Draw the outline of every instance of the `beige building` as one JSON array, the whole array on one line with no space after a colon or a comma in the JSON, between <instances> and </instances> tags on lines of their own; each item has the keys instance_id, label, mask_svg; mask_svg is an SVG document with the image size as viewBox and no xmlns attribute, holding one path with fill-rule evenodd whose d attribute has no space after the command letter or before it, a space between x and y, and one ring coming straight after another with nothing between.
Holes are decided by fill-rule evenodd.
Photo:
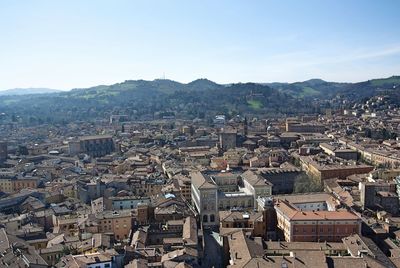
<instances>
[{"instance_id":1,"label":"beige building","mask_svg":"<svg viewBox=\"0 0 400 268\"><path fill-rule=\"evenodd\" d=\"M132 228L132 214L130 210L121 210L117 211L104 211L100 214L96 215L97 220L98 224L98 229L100 233L110 233L114 234L116 240L123 240L128 239Z\"/></svg>"},{"instance_id":2,"label":"beige building","mask_svg":"<svg viewBox=\"0 0 400 268\"><path fill-rule=\"evenodd\" d=\"M256 203L255 202L258 197L264 197L271 196L272 192L272 184L265 179L260 175L252 170L248 170L241 175L243 181L244 187L244 192L252 194L254 199L254 204Z\"/></svg>"},{"instance_id":3,"label":"beige building","mask_svg":"<svg viewBox=\"0 0 400 268\"><path fill-rule=\"evenodd\" d=\"M277 215L278 227L283 231L286 242L314 242L318 241L337 242L341 241L345 237L354 234L360 234L361 230L361 219L353 213L346 211L303 211L286 201L278 199L278 201L275 205Z\"/></svg>"},{"instance_id":4,"label":"beige building","mask_svg":"<svg viewBox=\"0 0 400 268\"><path fill-rule=\"evenodd\" d=\"M13 191L13 184L12 179L2 178L0 178L0 191L2 191L6 193L12 193Z\"/></svg>"}]
</instances>

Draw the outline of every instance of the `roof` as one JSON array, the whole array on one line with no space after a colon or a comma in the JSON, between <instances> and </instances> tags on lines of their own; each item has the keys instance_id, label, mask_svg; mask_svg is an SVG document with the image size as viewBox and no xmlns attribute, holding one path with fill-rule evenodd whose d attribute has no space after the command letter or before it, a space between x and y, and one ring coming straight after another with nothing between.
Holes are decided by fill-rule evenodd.
<instances>
[{"instance_id":1,"label":"roof","mask_svg":"<svg viewBox=\"0 0 400 268\"><path fill-rule=\"evenodd\" d=\"M309 251L307 252L296 252L291 256L275 256L261 257L253 258L248 261L242 265L230 265L227 267L237 267L256 268L263 267L280 268L284 267L309 268L320 268L329 267L327 263L325 254L321 251ZM348 267L346 266L336 266L339 267Z\"/></svg>"},{"instance_id":2,"label":"roof","mask_svg":"<svg viewBox=\"0 0 400 268\"><path fill-rule=\"evenodd\" d=\"M244 265L249 262L252 258L261 257L264 255L264 251L262 245L258 244L254 241L247 237L243 231L239 231L231 234L228 238L229 248L231 256L235 256L235 259L233 260L234 264L227 267L245 267ZM264 265L259 267L265 267Z\"/></svg>"},{"instance_id":3,"label":"roof","mask_svg":"<svg viewBox=\"0 0 400 268\"><path fill-rule=\"evenodd\" d=\"M272 184L263 178L263 177L252 170L248 170L241 175L241 177L251 185L254 187L255 186L265 186L267 185L272 186Z\"/></svg>"},{"instance_id":4,"label":"roof","mask_svg":"<svg viewBox=\"0 0 400 268\"><path fill-rule=\"evenodd\" d=\"M88 140L103 139L110 139L113 137L110 135L94 135L92 136L85 136L79 137L79 140Z\"/></svg>"},{"instance_id":5,"label":"roof","mask_svg":"<svg viewBox=\"0 0 400 268\"><path fill-rule=\"evenodd\" d=\"M346 211L302 211L298 209L292 205L287 201L282 200L278 199L278 201L275 206L275 209L285 215L291 220L296 221L300 220L304 221L311 220L315 220L319 221L326 220L362 220L358 216L350 212Z\"/></svg>"},{"instance_id":6,"label":"roof","mask_svg":"<svg viewBox=\"0 0 400 268\"><path fill-rule=\"evenodd\" d=\"M197 258L198 254L197 250L189 247L185 247L185 248L172 251L167 253L162 256L161 262L164 262L169 260L173 260L181 256L188 255Z\"/></svg>"},{"instance_id":7,"label":"roof","mask_svg":"<svg viewBox=\"0 0 400 268\"><path fill-rule=\"evenodd\" d=\"M334 206L335 206L337 202L333 195L329 193L323 192L319 192L321 193L301 193L297 194L279 195L274 196L274 199L278 199L285 200L294 205L299 204L313 203L324 202L328 203Z\"/></svg>"},{"instance_id":8,"label":"roof","mask_svg":"<svg viewBox=\"0 0 400 268\"><path fill-rule=\"evenodd\" d=\"M244 220L248 221L254 221L258 220L262 221L263 217L263 216L262 212L256 212L252 211L248 212L232 211L221 211L219 212L220 222L225 222L229 221L233 222L234 221L246 219Z\"/></svg>"},{"instance_id":9,"label":"roof","mask_svg":"<svg viewBox=\"0 0 400 268\"><path fill-rule=\"evenodd\" d=\"M0 252L3 252L7 250L10 246L8 238L4 228L1 228L0 231Z\"/></svg>"},{"instance_id":10,"label":"roof","mask_svg":"<svg viewBox=\"0 0 400 268\"><path fill-rule=\"evenodd\" d=\"M193 185L200 189L216 189L218 188L214 181L207 175L205 175L198 171L194 171L196 172L191 172L190 177L191 177L191 181Z\"/></svg>"},{"instance_id":11,"label":"roof","mask_svg":"<svg viewBox=\"0 0 400 268\"><path fill-rule=\"evenodd\" d=\"M366 244L363 241L360 237L360 236L356 234L351 236L350 236L342 239L343 243L347 248L349 253L354 257L358 256L358 253L361 251L367 251L370 256L373 256L373 254Z\"/></svg>"},{"instance_id":12,"label":"roof","mask_svg":"<svg viewBox=\"0 0 400 268\"><path fill-rule=\"evenodd\" d=\"M183 228L183 232L182 237L185 243L186 244L190 244L197 245L198 242L197 225L196 219L193 217L187 217L184 224Z\"/></svg>"},{"instance_id":13,"label":"roof","mask_svg":"<svg viewBox=\"0 0 400 268\"><path fill-rule=\"evenodd\" d=\"M266 249L269 251L279 250L292 251L308 251L315 250L319 251L320 250L347 250L347 248L343 243L337 242L296 242L276 241L265 241Z\"/></svg>"}]
</instances>

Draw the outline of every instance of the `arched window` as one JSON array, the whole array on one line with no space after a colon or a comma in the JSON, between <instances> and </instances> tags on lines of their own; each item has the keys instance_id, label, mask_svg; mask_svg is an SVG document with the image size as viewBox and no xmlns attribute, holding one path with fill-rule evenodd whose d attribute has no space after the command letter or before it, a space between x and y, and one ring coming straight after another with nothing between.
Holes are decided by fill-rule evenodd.
<instances>
[{"instance_id":1,"label":"arched window","mask_svg":"<svg viewBox=\"0 0 400 268\"><path fill-rule=\"evenodd\" d=\"M211 214L210 217L210 222L215 222L215 218L214 214Z\"/></svg>"},{"instance_id":2,"label":"arched window","mask_svg":"<svg viewBox=\"0 0 400 268\"><path fill-rule=\"evenodd\" d=\"M203 215L203 222L208 222L208 216L207 215Z\"/></svg>"}]
</instances>

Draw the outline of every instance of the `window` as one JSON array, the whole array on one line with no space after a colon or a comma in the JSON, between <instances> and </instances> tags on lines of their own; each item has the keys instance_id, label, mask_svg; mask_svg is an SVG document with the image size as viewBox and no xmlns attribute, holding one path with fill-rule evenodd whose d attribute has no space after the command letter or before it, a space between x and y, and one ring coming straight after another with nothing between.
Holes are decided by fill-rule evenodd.
<instances>
[{"instance_id":1,"label":"window","mask_svg":"<svg viewBox=\"0 0 400 268\"><path fill-rule=\"evenodd\" d=\"M215 222L215 218L214 214L211 214L210 217L210 222Z\"/></svg>"},{"instance_id":2,"label":"window","mask_svg":"<svg viewBox=\"0 0 400 268\"><path fill-rule=\"evenodd\" d=\"M208 222L208 216L207 215L203 215L203 222Z\"/></svg>"},{"instance_id":3,"label":"window","mask_svg":"<svg viewBox=\"0 0 400 268\"><path fill-rule=\"evenodd\" d=\"M108 263L103 266L106 268L110 268L110 264Z\"/></svg>"}]
</instances>

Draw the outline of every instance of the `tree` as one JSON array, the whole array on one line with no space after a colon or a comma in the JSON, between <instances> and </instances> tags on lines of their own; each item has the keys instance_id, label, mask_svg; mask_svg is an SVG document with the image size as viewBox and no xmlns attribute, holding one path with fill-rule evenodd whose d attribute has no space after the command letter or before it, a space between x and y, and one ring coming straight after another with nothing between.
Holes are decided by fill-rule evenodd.
<instances>
[{"instance_id":1,"label":"tree","mask_svg":"<svg viewBox=\"0 0 400 268\"><path fill-rule=\"evenodd\" d=\"M323 187L321 183L318 182L314 179L310 177L305 174L302 174L298 176L295 181L294 186L293 192L296 193L302 193L315 192L319 192L323 191Z\"/></svg>"}]
</instances>

